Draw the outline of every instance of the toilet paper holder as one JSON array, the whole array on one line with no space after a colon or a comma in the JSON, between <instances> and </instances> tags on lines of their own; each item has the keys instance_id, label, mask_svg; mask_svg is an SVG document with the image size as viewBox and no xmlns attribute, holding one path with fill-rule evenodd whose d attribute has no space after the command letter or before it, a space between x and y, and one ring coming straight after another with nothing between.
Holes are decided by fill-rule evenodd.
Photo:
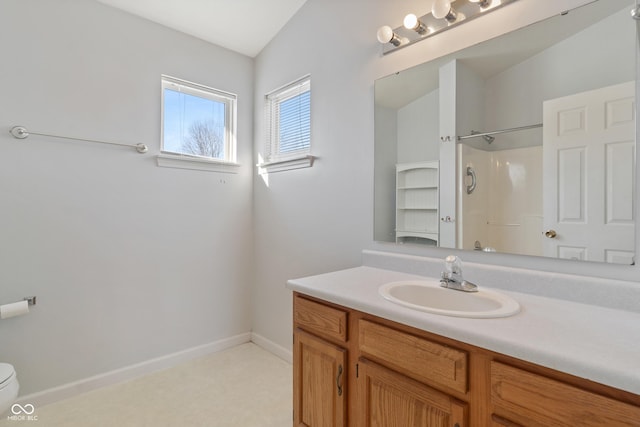
<instances>
[{"instance_id":1,"label":"toilet paper holder","mask_svg":"<svg viewBox=\"0 0 640 427\"><path fill-rule=\"evenodd\" d=\"M34 306L36 303L36 296L28 296L30 297L25 297L20 301L13 303L6 304L0 305L0 319L6 319L22 315L29 314L29 306Z\"/></svg>"},{"instance_id":2,"label":"toilet paper holder","mask_svg":"<svg viewBox=\"0 0 640 427\"><path fill-rule=\"evenodd\" d=\"M23 301L27 301L28 305L28 306L32 306L36 305L36 296L28 296L30 297L25 297L24 296Z\"/></svg>"}]
</instances>

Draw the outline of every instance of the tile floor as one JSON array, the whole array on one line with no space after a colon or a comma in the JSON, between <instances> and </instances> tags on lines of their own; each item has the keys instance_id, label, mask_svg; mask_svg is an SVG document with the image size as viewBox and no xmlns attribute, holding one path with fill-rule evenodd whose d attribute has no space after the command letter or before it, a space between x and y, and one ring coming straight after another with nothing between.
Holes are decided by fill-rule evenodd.
<instances>
[{"instance_id":1,"label":"tile floor","mask_svg":"<svg viewBox=\"0 0 640 427\"><path fill-rule=\"evenodd\" d=\"M36 409L37 421L1 419L0 427L209 427L290 427L292 423L292 368L290 364L251 343L242 345L197 359L178 366L123 383L102 388Z\"/></svg>"}]
</instances>

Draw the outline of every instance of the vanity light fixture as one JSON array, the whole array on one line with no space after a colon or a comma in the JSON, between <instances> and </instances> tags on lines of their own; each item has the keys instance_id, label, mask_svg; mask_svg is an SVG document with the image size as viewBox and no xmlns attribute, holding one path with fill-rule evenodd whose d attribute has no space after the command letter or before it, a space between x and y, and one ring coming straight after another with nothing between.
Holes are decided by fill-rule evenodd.
<instances>
[{"instance_id":1,"label":"vanity light fixture","mask_svg":"<svg viewBox=\"0 0 640 427\"><path fill-rule=\"evenodd\" d=\"M433 0L432 6L428 12L421 16L411 13L406 15L403 21L404 25L394 28L387 26L380 27L377 32L377 39L382 45L382 53L386 54L430 37L438 33L455 27L485 14L489 13L517 0ZM640 17L640 6L638 14ZM455 4L455 8L451 4Z\"/></svg>"},{"instance_id":2,"label":"vanity light fixture","mask_svg":"<svg viewBox=\"0 0 640 427\"><path fill-rule=\"evenodd\" d=\"M403 41L393 30L390 26L383 26L378 29L377 34L377 38L379 42L384 44L389 43L397 47L401 45Z\"/></svg>"},{"instance_id":3,"label":"vanity light fixture","mask_svg":"<svg viewBox=\"0 0 640 427\"><path fill-rule=\"evenodd\" d=\"M413 30L422 35L423 34L427 33L428 29L423 22L419 20L415 14L407 14L404 19L403 24L406 29Z\"/></svg>"}]
</instances>

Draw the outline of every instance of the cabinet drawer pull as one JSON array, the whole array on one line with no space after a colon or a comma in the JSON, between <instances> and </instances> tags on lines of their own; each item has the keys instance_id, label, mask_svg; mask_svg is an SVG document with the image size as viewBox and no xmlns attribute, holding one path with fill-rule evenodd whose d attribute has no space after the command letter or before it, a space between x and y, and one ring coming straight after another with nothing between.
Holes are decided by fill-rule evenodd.
<instances>
[{"instance_id":1,"label":"cabinet drawer pull","mask_svg":"<svg viewBox=\"0 0 640 427\"><path fill-rule=\"evenodd\" d=\"M341 383L341 379L343 372L343 366L339 364L338 371L336 378L336 382L338 394L338 396L341 396L343 391L343 388Z\"/></svg>"}]
</instances>

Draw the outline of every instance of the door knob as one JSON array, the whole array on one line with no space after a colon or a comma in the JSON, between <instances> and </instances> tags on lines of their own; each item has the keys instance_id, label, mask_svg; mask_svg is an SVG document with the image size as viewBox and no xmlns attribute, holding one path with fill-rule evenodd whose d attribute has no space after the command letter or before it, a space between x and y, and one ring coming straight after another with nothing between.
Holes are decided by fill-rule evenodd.
<instances>
[{"instance_id":1,"label":"door knob","mask_svg":"<svg viewBox=\"0 0 640 427\"><path fill-rule=\"evenodd\" d=\"M551 229L546 231L545 230L544 235L548 238L555 238L557 235L556 231Z\"/></svg>"}]
</instances>

